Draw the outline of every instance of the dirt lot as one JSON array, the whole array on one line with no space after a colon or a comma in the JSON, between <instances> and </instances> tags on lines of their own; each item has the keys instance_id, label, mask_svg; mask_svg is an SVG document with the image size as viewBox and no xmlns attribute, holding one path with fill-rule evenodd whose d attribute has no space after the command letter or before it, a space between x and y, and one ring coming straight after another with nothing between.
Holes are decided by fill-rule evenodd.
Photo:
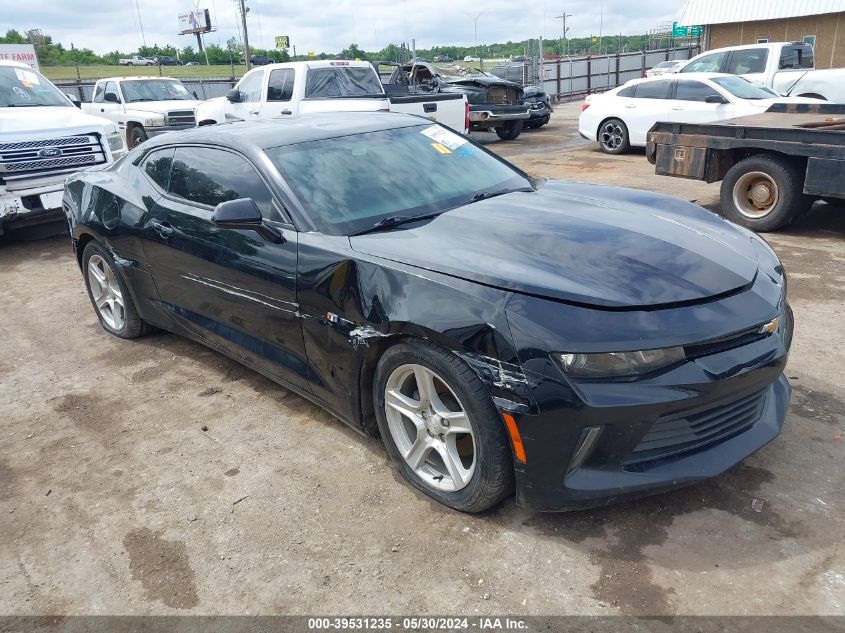
<instances>
[{"instance_id":1,"label":"dirt lot","mask_svg":"<svg viewBox=\"0 0 845 633\"><path fill-rule=\"evenodd\" d=\"M130 342L108 336L97 324L66 239L0 246L0 614L272 613L745 614L841 614L845 608L845 409L843 307L845 292L845 213L820 205L790 229L768 237L788 268L797 332L788 369L795 391L784 434L746 462L708 484L603 510L557 515L532 515L510 502L485 516L465 516L437 506L399 481L378 441L364 439L313 405L202 346L165 333ZM551 125L508 144L480 134L491 146L532 174L638 187L667 192L714 208L718 187L654 176L642 153L609 158L578 138L574 128L578 105L560 106Z\"/></svg>"}]
</instances>

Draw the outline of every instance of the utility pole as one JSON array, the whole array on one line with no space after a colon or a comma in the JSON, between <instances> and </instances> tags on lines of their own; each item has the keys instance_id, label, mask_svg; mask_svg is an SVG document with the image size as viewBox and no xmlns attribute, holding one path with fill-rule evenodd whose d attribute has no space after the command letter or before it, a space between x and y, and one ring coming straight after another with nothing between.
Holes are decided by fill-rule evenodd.
<instances>
[{"instance_id":1,"label":"utility pole","mask_svg":"<svg viewBox=\"0 0 845 633\"><path fill-rule=\"evenodd\" d=\"M564 53L564 56L567 56L568 49L567 42L567 33L569 29L566 26L566 20L568 17L572 17L572 14L568 14L564 11L562 15L556 16L555 15L555 19L562 19L562 49Z\"/></svg>"},{"instance_id":2,"label":"utility pole","mask_svg":"<svg viewBox=\"0 0 845 633\"><path fill-rule=\"evenodd\" d=\"M245 0L238 0L239 4L243 34L243 42L245 66L245 71L250 70L249 45L248 40L246 15L249 10L249 8L245 6Z\"/></svg>"},{"instance_id":3,"label":"utility pole","mask_svg":"<svg viewBox=\"0 0 845 633\"><path fill-rule=\"evenodd\" d=\"M467 14L473 17L474 23L474 44L476 56L478 57L477 30L477 26L478 20L483 14L489 10L489 8L485 8L477 14L473 16L471 14Z\"/></svg>"}]
</instances>

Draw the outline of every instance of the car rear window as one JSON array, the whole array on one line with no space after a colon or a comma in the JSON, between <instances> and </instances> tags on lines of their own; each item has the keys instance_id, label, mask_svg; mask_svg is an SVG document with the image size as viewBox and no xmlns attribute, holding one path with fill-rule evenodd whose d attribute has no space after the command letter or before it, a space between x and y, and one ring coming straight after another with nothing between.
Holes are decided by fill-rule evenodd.
<instances>
[{"instance_id":1,"label":"car rear window","mask_svg":"<svg viewBox=\"0 0 845 633\"><path fill-rule=\"evenodd\" d=\"M814 56L812 46L805 44L804 45L786 46L782 48L779 64L779 69L812 69L814 66Z\"/></svg>"},{"instance_id":2,"label":"car rear window","mask_svg":"<svg viewBox=\"0 0 845 633\"><path fill-rule=\"evenodd\" d=\"M305 98L318 98L380 95L384 94L384 90L373 68L365 67L334 66L326 68L309 69L306 76Z\"/></svg>"}]
</instances>

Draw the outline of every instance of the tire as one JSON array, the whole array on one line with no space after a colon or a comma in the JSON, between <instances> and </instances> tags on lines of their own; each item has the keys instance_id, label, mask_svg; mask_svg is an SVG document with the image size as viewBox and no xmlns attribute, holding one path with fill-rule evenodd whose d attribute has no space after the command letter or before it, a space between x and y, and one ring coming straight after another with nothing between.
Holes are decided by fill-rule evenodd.
<instances>
[{"instance_id":1,"label":"tire","mask_svg":"<svg viewBox=\"0 0 845 633\"><path fill-rule=\"evenodd\" d=\"M139 125L134 125L131 130L129 134L128 145L130 149L136 147L148 139L148 135L143 127Z\"/></svg>"},{"instance_id":2,"label":"tire","mask_svg":"<svg viewBox=\"0 0 845 633\"><path fill-rule=\"evenodd\" d=\"M514 470L512 453L505 427L485 386L471 368L454 354L425 342L408 342L389 348L379 361L373 387L376 418L384 444L399 473L414 487L448 507L464 512L476 513L490 508L512 494L514 485ZM426 404L426 398L419 395L417 376L430 376L428 391L434 386L435 397ZM452 456L450 469L443 455ZM435 413L444 413L450 417L446 421ZM396 406L404 407L406 414L399 413ZM400 393L404 400L388 395ZM456 432L460 428L467 428L469 433ZM395 405L386 407L386 401Z\"/></svg>"},{"instance_id":3,"label":"tire","mask_svg":"<svg viewBox=\"0 0 845 633\"><path fill-rule=\"evenodd\" d=\"M534 126L535 130L542 127L549 123L551 117L547 116L539 120Z\"/></svg>"},{"instance_id":4,"label":"tire","mask_svg":"<svg viewBox=\"0 0 845 633\"><path fill-rule=\"evenodd\" d=\"M605 153L615 155L622 154L628 152L630 148L630 142L628 129L624 122L616 118L612 118L603 122L600 126L598 132L597 137L601 150Z\"/></svg>"},{"instance_id":5,"label":"tire","mask_svg":"<svg viewBox=\"0 0 845 633\"><path fill-rule=\"evenodd\" d=\"M89 298L102 327L108 332L120 338L133 339L149 333L153 328L140 318L128 289L118 271L111 254L96 241L91 241L85 247L82 258L82 269Z\"/></svg>"},{"instance_id":6,"label":"tire","mask_svg":"<svg viewBox=\"0 0 845 633\"><path fill-rule=\"evenodd\" d=\"M523 127L523 120L517 120L515 121L507 121L504 125L495 128L496 133L501 140L508 141L514 140L519 137Z\"/></svg>"},{"instance_id":7,"label":"tire","mask_svg":"<svg viewBox=\"0 0 845 633\"><path fill-rule=\"evenodd\" d=\"M127 62L126 65L128 66L132 66L135 64L132 62Z\"/></svg>"},{"instance_id":8,"label":"tire","mask_svg":"<svg viewBox=\"0 0 845 633\"><path fill-rule=\"evenodd\" d=\"M727 172L722 182L720 192L721 208L724 215L734 222L753 230L763 232L776 230L790 223L794 218L808 210L814 200L803 193L803 176L797 168L785 160L774 157L760 155L744 159L732 166Z\"/></svg>"}]
</instances>

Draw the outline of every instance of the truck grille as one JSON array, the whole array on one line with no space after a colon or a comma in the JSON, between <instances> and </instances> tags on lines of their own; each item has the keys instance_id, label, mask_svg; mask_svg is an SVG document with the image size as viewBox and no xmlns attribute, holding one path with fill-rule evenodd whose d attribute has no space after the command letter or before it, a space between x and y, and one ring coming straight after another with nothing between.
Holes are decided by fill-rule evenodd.
<instances>
[{"instance_id":1,"label":"truck grille","mask_svg":"<svg viewBox=\"0 0 845 633\"><path fill-rule=\"evenodd\" d=\"M97 134L91 134L53 139L5 143L0 144L0 180L7 182L10 186L19 181L75 171L84 167L105 163L106 156Z\"/></svg>"},{"instance_id":2,"label":"truck grille","mask_svg":"<svg viewBox=\"0 0 845 633\"><path fill-rule=\"evenodd\" d=\"M178 126L193 127L195 124L195 114L193 110L180 110L176 111L171 111L167 113L167 124L173 126Z\"/></svg>"},{"instance_id":3,"label":"truck grille","mask_svg":"<svg viewBox=\"0 0 845 633\"><path fill-rule=\"evenodd\" d=\"M708 446L743 432L752 426L762 415L765 398L765 390L719 405L713 406L703 411L680 413L658 419L632 452L625 465L638 464L674 456Z\"/></svg>"}]
</instances>

